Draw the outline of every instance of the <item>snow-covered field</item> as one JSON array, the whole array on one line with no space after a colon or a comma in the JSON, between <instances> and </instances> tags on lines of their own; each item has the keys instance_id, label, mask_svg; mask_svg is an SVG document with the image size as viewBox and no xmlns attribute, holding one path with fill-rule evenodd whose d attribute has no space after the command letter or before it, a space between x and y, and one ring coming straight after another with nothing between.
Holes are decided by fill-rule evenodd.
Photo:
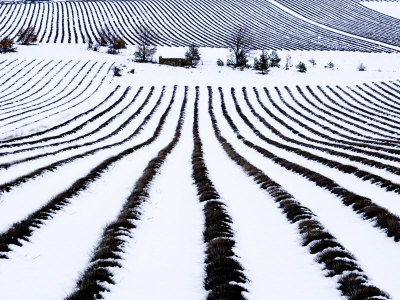
<instances>
[{"instance_id":1,"label":"snow-covered field","mask_svg":"<svg viewBox=\"0 0 400 300\"><path fill-rule=\"evenodd\" d=\"M98 52L88 50L85 44L62 43L56 39L64 34L59 26L55 43L19 46L16 53L0 54L0 300L107 299L185 299L263 300L400 299L400 95L400 54L395 43L388 45L392 52L324 51L280 50L281 68L272 68L267 76L250 69L238 70L215 64L219 58L226 62L230 52L225 48L200 47L201 61L197 68L181 68L157 64L158 57L183 57L187 47L159 46L153 63L136 63L133 58L136 47L130 44L117 55L107 54L104 47ZM75 14L77 6L59 2L50 6L42 3L14 14L32 16L35 10L66 8L66 13ZM94 2L87 7L116 12L119 2ZM15 31L15 27L0 18L0 32ZM270 2L295 17L283 0ZM301 74L294 66L303 61L309 70ZM121 68L122 77L113 76L113 67ZM41 37L55 36L43 27ZM260 50L251 52L250 63L260 54ZM289 55L291 61L289 70L283 68ZM359 64L365 64L366 71L358 71ZM357 31L339 33L351 37ZM368 34L360 35L360 40L369 40ZM300 19L315 25L303 15ZM1 12L12 8L0 7ZM332 61L334 68L326 67Z\"/></svg>"}]
</instances>

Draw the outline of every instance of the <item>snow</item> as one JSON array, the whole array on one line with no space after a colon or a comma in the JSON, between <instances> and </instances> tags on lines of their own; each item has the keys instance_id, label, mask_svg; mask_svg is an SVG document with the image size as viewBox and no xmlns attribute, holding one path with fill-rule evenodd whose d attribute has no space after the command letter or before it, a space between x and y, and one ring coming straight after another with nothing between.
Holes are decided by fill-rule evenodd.
<instances>
[{"instance_id":1,"label":"snow","mask_svg":"<svg viewBox=\"0 0 400 300\"><path fill-rule=\"evenodd\" d=\"M394 299L400 299L400 289L397 282L400 275L399 245L342 203L336 196L265 158L238 140L222 116L217 88L223 88L228 111L240 131L246 138L279 156L329 177L345 188L364 196L400 216L399 194L388 192L376 185L274 146L259 139L237 115L229 91L234 86L239 104L243 112L261 133L274 140L344 164L348 164L397 183L400 175L284 140L268 130L254 117L243 100L242 87L247 87L250 102L259 114L284 135L302 142L323 147L326 140L293 122L273 107L262 89L267 86L276 104L292 116L316 130L332 137L351 140L389 137L396 145L382 147L375 153L387 153L392 149L398 150L398 134L387 132L400 125L398 109L392 107L390 111L377 110L374 105L363 106L364 100L346 88L365 83L398 81L400 72L400 53L381 53L301 51L278 51L284 66L287 55L291 56L293 66L288 70L273 68L268 75L262 75L251 69L239 70L216 66L217 59L227 60L230 51L220 48L200 48L202 59L198 68L182 68L153 64L141 64L133 61L134 47L129 46L118 55L108 55L103 47L99 52L89 51L82 45L56 43L30 46L18 46L18 52L1 55L0 76L0 120L0 130L2 139L33 133L67 121L102 102L117 86L121 86L110 99L95 110L63 127L39 137L51 137L72 129L110 107L103 115L74 133L32 145L24 145L23 141L36 141L39 136L21 140L21 145L5 148L0 142L0 153L27 149L27 151L0 156L0 163L14 163L7 169L0 169L0 184L6 183L52 163L94 150L91 155L71 160L51 171L47 171L0 195L0 231L4 231L36 210L106 159L149 138L153 133L171 98L173 86L177 85L176 101L159 138L153 143L116 162L87 188L43 223L21 247L13 247L8 260L0 259L0 288L3 299L62 299L73 290L79 276L85 269L106 225L115 220L132 188L150 159L171 140L177 121L185 85L189 86L188 103L181 140L166 160L150 187L150 199L142 207L142 217L133 231L121 260L122 268L113 270L116 285L108 285L111 291L103 294L105 299L205 299L206 293L203 287L205 246L202 240L204 217L191 176L192 133L195 86L200 86L200 134L204 147L204 155L209 174L233 221L235 250L248 278L246 297L250 300L265 299L266 294L275 299L342 299L334 279L325 277L321 267L301 244L296 226L289 223L271 198L227 156L215 138L207 111L208 85L213 87L215 112L222 133L239 153L277 182L305 206L311 209L324 226L354 255L373 283L390 293ZM346 100L374 114L375 121L346 110L347 116L335 111L330 117L318 108L329 111L329 107L319 104L306 89L307 84L326 103L340 110L340 106L333 105L316 88L319 84L328 94L342 105L347 106L324 87L339 85L362 103L356 103L336 89ZM253 86L258 89L263 104L287 124L316 141L311 142L298 136L268 116L254 98ZM387 166L399 167L400 156L393 152L391 160L340 148L340 143L335 142L328 148L378 161ZM286 102L308 117L339 132L340 137L303 118L292 111L278 98L275 87L281 91ZM142 104L154 85L154 92L144 110L123 129L103 140L96 141L118 129ZM138 136L129 138L157 102L165 85L165 94L157 110ZM184 57L186 47L158 47L157 57ZM43 105L69 93L64 103L76 96L73 103L58 108L56 104ZM294 66L301 61L305 62L309 71L304 74L298 73ZM113 63L122 69L122 77L114 77L109 69ZM306 102L296 90L298 84L315 106ZM285 90L286 85L305 108L295 103ZM79 88L75 87L94 63L96 65ZM128 86L130 91L121 103L114 105ZM133 104L130 103L140 87L144 87ZM363 73L357 70L361 62L368 68ZM331 60L335 65L334 69L324 68ZM318 63L314 68L309 61L312 57ZM249 62L261 52L254 50ZM329 122L321 120L314 113L324 116ZM43 154L49 155L36 159L29 158ZM50 65L39 72L40 68L51 61ZM377 105L388 106L372 99ZM75 74L87 63L82 72Z\"/></svg>"},{"instance_id":2,"label":"snow","mask_svg":"<svg viewBox=\"0 0 400 300\"><path fill-rule=\"evenodd\" d=\"M193 119L193 89L188 104L181 140L167 159L150 189L150 200L143 205L142 209L143 213L142 218L133 234L133 239L126 248L123 258L123 268L116 270L115 277L116 285L111 287L111 292L104 295L106 299L125 299L131 297L142 299L204 299L205 293L203 286L204 271L203 267L205 246L202 241L202 234L204 223L202 207L196 196L197 192L191 178L191 156L193 145L191 136ZM183 89L177 92L177 101L183 97Z\"/></svg>"},{"instance_id":3,"label":"snow","mask_svg":"<svg viewBox=\"0 0 400 300\"><path fill-rule=\"evenodd\" d=\"M400 17L400 2L396 1L362 1L361 4L369 8L379 12L399 19Z\"/></svg>"}]
</instances>

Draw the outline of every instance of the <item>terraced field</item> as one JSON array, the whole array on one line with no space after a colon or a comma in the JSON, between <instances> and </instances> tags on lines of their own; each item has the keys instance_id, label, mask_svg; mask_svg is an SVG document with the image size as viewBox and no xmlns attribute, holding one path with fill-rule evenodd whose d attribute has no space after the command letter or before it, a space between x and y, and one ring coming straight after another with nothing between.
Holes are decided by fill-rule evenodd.
<instances>
[{"instance_id":1,"label":"terraced field","mask_svg":"<svg viewBox=\"0 0 400 300\"><path fill-rule=\"evenodd\" d=\"M355 1L351 0L336 1L334 5L327 1L273 1L246 0L236 1L226 0L201 2L190 0L146 1L80 1L50 2L26 4L0 4L0 36L15 37L20 29L32 26L38 34L38 42L43 43L84 43L99 41L99 32L106 31L121 37L129 44L138 44L138 27L145 26L152 28L159 38L152 38L156 44L170 46L186 46L192 43L204 47L226 47L233 32L244 26L252 30L254 47L258 49L315 50L336 50L378 52L391 52L400 50L392 46L400 46L398 38L400 22L396 19L368 9Z\"/></svg>"},{"instance_id":2,"label":"terraced field","mask_svg":"<svg viewBox=\"0 0 400 300\"><path fill-rule=\"evenodd\" d=\"M398 254L400 237L400 144L400 81L377 82L348 86L229 86L229 81L223 86L123 86L110 83L112 63L99 61L5 59L0 62L0 299L125 299L130 298L149 299L400 299L398 280L400 261Z\"/></svg>"}]
</instances>

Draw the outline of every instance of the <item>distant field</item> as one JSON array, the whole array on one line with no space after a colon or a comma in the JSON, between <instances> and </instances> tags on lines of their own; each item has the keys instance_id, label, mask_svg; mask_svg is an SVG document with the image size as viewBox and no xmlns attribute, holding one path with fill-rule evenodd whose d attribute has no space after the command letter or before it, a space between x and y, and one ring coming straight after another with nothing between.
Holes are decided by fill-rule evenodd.
<instances>
[{"instance_id":1,"label":"distant field","mask_svg":"<svg viewBox=\"0 0 400 300\"><path fill-rule=\"evenodd\" d=\"M150 27L158 34L157 45L185 46L191 43L201 46L216 47L225 47L230 36L239 26L251 27L254 37L254 46L259 49L318 50L377 51L393 51L388 45L400 46L398 31L400 21L383 14L370 10L354 1L344 0L329 5L324 1L316 3L308 1L275 1L243 0L239 2L229 0L197 2L189 0L179 1L172 0L168 1L110 1L44 2L32 4L0 4L0 36L14 37L20 28L33 26L38 34L40 43L86 43L99 40L99 33L102 29L120 36L131 44L137 44L137 27L144 25Z\"/></svg>"}]
</instances>

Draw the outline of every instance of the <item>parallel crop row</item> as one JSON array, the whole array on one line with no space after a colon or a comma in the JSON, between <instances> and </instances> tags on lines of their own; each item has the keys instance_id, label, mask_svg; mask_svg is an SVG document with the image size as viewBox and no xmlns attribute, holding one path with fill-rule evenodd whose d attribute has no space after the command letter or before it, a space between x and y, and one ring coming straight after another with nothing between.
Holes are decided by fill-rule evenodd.
<instances>
[{"instance_id":1,"label":"parallel crop row","mask_svg":"<svg viewBox=\"0 0 400 300\"><path fill-rule=\"evenodd\" d=\"M267 1L261 3L257 0L246 0L238 2L227 0L217 2L211 1L204 1L200 4L191 0L180 1L172 0L167 2L139 1L110 1L70 2L18 4L2 4L0 8L4 17L0 22L0 36L16 37L19 29L28 26L33 26L38 33L38 41L42 43L85 43L99 41L100 32L104 29L121 37L129 43L135 45L138 41L137 27L148 26L154 30L158 36L156 43L160 45L177 46L183 46L193 43L200 46L219 47L225 47L232 33L240 26L246 26L254 31L254 46L260 49L267 47L277 49L316 50L339 50L377 52L392 52L390 48L378 44L335 32L310 23L303 20ZM397 45L395 41L384 38L384 42ZM376 35L369 38L381 40ZM365 36L364 31L359 34ZM364 25L363 21L358 25Z\"/></svg>"},{"instance_id":2,"label":"parallel crop row","mask_svg":"<svg viewBox=\"0 0 400 300\"><path fill-rule=\"evenodd\" d=\"M5 298L23 298L24 291L29 291L33 299L59 299L61 294L68 299L86 299L113 298L113 292L121 288L123 279L141 272L128 263L135 254L152 262L153 248L144 253L136 250L146 223L161 229L165 223L153 221L158 212L165 218L181 219L188 210L158 211L160 204L152 197L164 188L174 195L176 191L188 189L192 195L201 220L200 231L189 220L180 231L199 236L197 247L204 247L204 253L193 259L205 269L198 279L198 294L208 299L253 299L261 287L251 282L255 271L244 248L243 232L266 233L280 231L277 219L268 220L276 211L294 235L293 253L309 258L316 274L332 286L323 287L349 300L397 298L400 291L393 281L382 275L386 269L398 270L400 266L396 257L400 239L400 194L399 141L400 83L382 82L349 87L318 86L262 88L237 87L227 88L165 86L161 87L140 86L106 88L110 65L97 62L39 61L2 61L0 65L0 85L11 87L0 92L0 128L4 135L0 143L0 270L0 285ZM266 220L252 220L252 224L271 224L267 231L256 227L242 228L238 225L246 214L238 208L255 209L252 197L260 196L261 200L272 202L271 211L264 211ZM33 279L43 270L24 267L33 261L51 269L56 257L61 257L70 263L54 274L54 282L38 282ZM256 266L271 277L282 277L282 287L290 291L296 278L291 273L281 275L275 264ZM94 14L119 9L114 2L98 2L87 6ZM20 290L12 289L10 268L25 276ZM262 285L264 298L280 298L270 281L266 280ZM183 174L182 167L186 168L188 180L184 183L164 175L166 164L170 173ZM168 242L154 253L165 251L173 244L183 248L187 246L178 239ZM11 136L14 127L25 126L34 131ZM60 15L72 15L75 2L60 10ZM70 19L55 30L62 36L62 26L79 24ZM228 165L242 177L218 169ZM238 178L250 180L234 187L229 184ZM240 192L241 203L229 192L231 188ZM57 122L53 115L64 116L62 112L72 112L69 116ZM318 294L310 289L306 299L318 299ZM141 298L133 288L124 294ZM176 204L175 199L163 195L163 201ZM32 19L31 23L40 25L40 15ZM159 178L168 178L166 187L160 184ZM71 29L72 40L82 38ZM272 262L274 253L262 253ZM179 287L181 274L173 273ZM150 282L156 288L163 285L159 282ZM165 232L165 241L169 241L170 232ZM183 163L173 169L178 158ZM244 188L253 187L257 195ZM43 294L45 286L53 286ZM119 5L133 5L128 1ZM64 3L52 4L60 8ZM280 242L268 238L269 243ZM56 248L59 241L64 248ZM293 288L293 300L297 296Z\"/></svg>"}]
</instances>

